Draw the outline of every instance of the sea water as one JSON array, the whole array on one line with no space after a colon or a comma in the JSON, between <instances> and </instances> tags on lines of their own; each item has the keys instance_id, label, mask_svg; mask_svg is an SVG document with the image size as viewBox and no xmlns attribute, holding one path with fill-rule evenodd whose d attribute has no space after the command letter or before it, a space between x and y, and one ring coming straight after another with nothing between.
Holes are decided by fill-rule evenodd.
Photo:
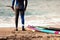
<instances>
[{"instance_id":1,"label":"sea water","mask_svg":"<svg viewBox=\"0 0 60 40\"><path fill-rule=\"evenodd\" d=\"M26 12L25 12L25 26L27 26L27 25L34 25L35 26L35 25L39 25L39 26L56 25L57 24L59 25L60 22L60 0L28 0L28 6ZM0 0L0 27L15 27L15 12L10 7L5 7L10 5L11 6L12 0ZM19 18L19 27L21 27L21 19ZM19 16L19 17L21 17ZM29 18L30 18L30 19Z\"/></svg>"}]
</instances>

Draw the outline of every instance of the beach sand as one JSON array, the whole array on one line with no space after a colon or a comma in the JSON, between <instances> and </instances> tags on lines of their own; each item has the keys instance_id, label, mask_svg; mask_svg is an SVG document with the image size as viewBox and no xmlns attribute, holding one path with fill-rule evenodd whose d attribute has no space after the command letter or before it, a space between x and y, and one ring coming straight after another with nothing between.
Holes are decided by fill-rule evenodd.
<instances>
[{"instance_id":1,"label":"beach sand","mask_svg":"<svg viewBox=\"0 0 60 40\"><path fill-rule=\"evenodd\" d=\"M21 28L19 28L19 31L15 31L15 28L0 28L0 40L60 40L60 35L56 34L50 34L39 32L36 31L34 32L26 28L26 31L21 31Z\"/></svg>"}]
</instances>

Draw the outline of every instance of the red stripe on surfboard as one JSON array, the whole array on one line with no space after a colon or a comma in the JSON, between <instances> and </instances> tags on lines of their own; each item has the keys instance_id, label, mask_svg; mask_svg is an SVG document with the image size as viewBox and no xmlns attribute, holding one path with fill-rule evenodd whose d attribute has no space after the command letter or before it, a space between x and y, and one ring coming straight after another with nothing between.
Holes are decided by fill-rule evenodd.
<instances>
[{"instance_id":1,"label":"red stripe on surfboard","mask_svg":"<svg viewBox=\"0 0 60 40\"><path fill-rule=\"evenodd\" d=\"M55 34L59 34L59 31L56 31Z\"/></svg>"}]
</instances>

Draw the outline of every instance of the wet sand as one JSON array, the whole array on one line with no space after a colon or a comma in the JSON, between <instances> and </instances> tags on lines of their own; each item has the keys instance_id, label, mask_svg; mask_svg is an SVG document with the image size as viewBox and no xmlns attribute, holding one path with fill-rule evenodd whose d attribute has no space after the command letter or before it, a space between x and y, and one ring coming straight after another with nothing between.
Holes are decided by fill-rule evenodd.
<instances>
[{"instance_id":1,"label":"wet sand","mask_svg":"<svg viewBox=\"0 0 60 40\"><path fill-rule=\"evenodd\" d=\"M0 28L0 40L60 40L60 35L54 34L50 34L39 32L36 31L34 32L26 28L26 31L21 31L21 28L19 28L19 31L15 31L15 28Z\"/></svg>"}]
</instances>

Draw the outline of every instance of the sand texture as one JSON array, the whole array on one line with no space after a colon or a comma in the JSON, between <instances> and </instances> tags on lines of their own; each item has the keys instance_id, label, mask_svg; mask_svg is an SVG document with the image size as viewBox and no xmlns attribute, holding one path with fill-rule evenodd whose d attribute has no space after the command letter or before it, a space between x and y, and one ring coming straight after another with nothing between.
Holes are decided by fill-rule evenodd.
<instances>
[{"instance_id":1,"label":"sand texture","mask_svg":"<svg viewBox=\"0 0 60 40\"><path fill-rule=\"evenodd\" d=\"M50 34L39 32L36 31L34 32L30 30L29 31L26 27L26 31L21 31L21 27L19 30L20 31L15 31L15 28L0 28L0 40L60 40L60 35L54 34Z\"/></svg>"}]
</instances>

